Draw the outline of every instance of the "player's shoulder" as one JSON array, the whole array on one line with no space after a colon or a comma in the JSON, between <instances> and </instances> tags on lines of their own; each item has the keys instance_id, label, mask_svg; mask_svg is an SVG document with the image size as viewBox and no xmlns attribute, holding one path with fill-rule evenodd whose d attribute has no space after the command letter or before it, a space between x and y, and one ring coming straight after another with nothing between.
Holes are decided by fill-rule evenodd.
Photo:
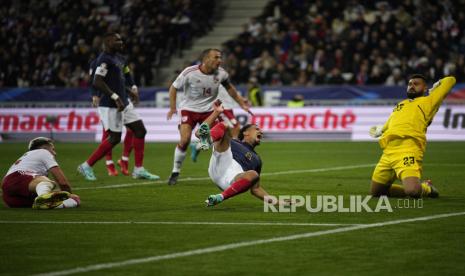
<instances>
[{"instance_id":1,"label":"player's shoulder","mask_svg":"<svg viewBox=\"0 0 465 276\"><path fill-rule=\"evenodd\" d=\"M39 158L44 157L48 157L53 155L48 150L44 149L34 149L36 150L29 151L28 154L29 156Z\"/></svg>"},{"instance_id":2,"label":"player's shoulder","mask_svg":"<svg viewBox=\"0 0 465 276\"><path fill-rule=\"evenodd\" d=\"M114 64L115 62L115 57L107 53L103 52L99 54L99 55L96 59L96 66L100 66L103 63L107 65L110 64Z\"/></svg>"},{"instance_id":3,"label":"player's shoulder","mask_svg":"<svg viewBox=\"0 0 465 276\"><path fill-rule=\"evenodd\" d=\"M193 66L186 67L181 73L182 76L186 77L188 75L200 70L199 67L199 65L191 65Z\"/></svg>"}]
</instances>

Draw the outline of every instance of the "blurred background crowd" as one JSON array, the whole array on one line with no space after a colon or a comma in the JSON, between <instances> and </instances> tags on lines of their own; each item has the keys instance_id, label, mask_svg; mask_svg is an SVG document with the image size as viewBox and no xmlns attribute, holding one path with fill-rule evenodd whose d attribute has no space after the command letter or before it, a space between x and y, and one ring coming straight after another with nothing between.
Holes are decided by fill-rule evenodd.
<instances>
[{"instance_id":1,"label":"blurred background crowd","mask_svg":"<svg viewBox=\"0 0 465 276\"><path fill-rule=\"evenodd\" d=\"M444 75L454 74L459 82L465 82L465 0L428 1L412 0L399 1L339 0L328 1L276 0L269 2L261 15L251 19L240 34L228 41L218 43L224 51L224 66L230 73L233 83L244 84L253 79L262 85L278 85L309 86L327 84L368 84L405 85L405 75L412 73L423 73L433 81ZM182 49L189 47L194 38L207 34L221 14L218 8L218 1L198 0L95 0L65 1L55 0L43 1L39 0L23 1L5 0L0 7L0 87L54 86L59 87L85 87L89 85L88 64L101 50L102 35L108 31L118 31L122 35L126 45L126 54L137 84L144 86L154 85L156 69L169 62L169 58L175 55L182 56Z\"/></svg>"}]
</instances>

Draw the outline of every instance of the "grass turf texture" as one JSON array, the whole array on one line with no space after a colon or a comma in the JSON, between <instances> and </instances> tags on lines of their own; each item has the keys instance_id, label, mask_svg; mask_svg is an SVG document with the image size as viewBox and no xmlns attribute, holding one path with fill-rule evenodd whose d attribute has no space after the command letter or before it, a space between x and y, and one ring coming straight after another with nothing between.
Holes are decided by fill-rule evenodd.
<instances>
[{"instance_id":1,"label":"grass turf texture","mask_svg":"<svg viewBox=\"0 0 465 276\"><path fill-rule=\"evenodd\" d=\"M424 176L432 179L441 194L440 199L424 199L423 208L394 208L399 205L397 199L390 199L395 212L367 213L307 213L303 207L295 213L264 213L262 204L248 193L240 195L213 208L206 208L203 202L208 195L219 191L207 177L209 153L202 153L197 163L192 163L187 155L180 180L190 177L201 179L182 181L172 187L165 184L172 166L173 144L150 144L146 145L145 166L148 170L161 176L163 180L152 183L123 176L107 177L103 161L96 164L95 171L98 181L88 183L75 173L76 168L95 148L97 144L75 144L57 143L58 160L83 203L79 209L41 211L0 207L0 275L23 275L72 269L77 267L149 257L227 244L327 230L345 226L245 225L125 224L22 224L10 222L46 221L51 222L152 222L157 221L180 222L261 222L362 224L465 211L465 143L429 142L424 161ZM84 273L88 275L213 275L231 274L258 275L318 274L323 275L344 274L386 275L397 273L417 275L434 274L465 274L465 268L462 263L465 256L465 215L427 221L413 222L282 242L268 243L218 252L104 269ZM381 152L376 143L315 142L301 143L276 143L266 142L257 149L264 163L261 183L270 194L299 195L344 195L348 201L348 195L366 195L371 174ZM24 152L26 144L0 144L0 171L3 175L12 163ZM351 166L368 165L365 167L327 171L273 174L269 173ZM101 189L118 184L131 184L126 187ZM120 146L114 152L114 161L120 156ZM370 206L375 207L376 201L372 200Z\"/></svg>"}]
</instances>

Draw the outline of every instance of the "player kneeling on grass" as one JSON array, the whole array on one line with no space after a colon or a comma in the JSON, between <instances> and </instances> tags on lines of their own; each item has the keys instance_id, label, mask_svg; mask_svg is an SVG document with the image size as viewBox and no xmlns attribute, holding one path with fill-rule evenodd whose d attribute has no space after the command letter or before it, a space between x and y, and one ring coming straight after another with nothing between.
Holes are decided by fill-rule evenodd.
<instances>
[{"instance_id":1,"label":"player kneeling on grass","mask_svg":"<svg viewBox=\"0 0 465 276\"><path fill-rule=\"evenodd\" d=\"M443 101L456 82L455 77L445 77L434 84L427 95L428 88L424 76L417 74L410 77L407 88L407 99L397 104L384 126L375 126L370 129L370 135L375 138L380 137L379 144L384 151L373 173L371 184L371 195L376 196L386 195L393 197L438 197L439 193L429 180L421 182L423 156L426 148L426 131ZM392 184L397 179L402 180L402 185Z\"/></svg>"},{"instance_id":2,"label":"player kneeling on grass","mask_svg":"<svg viewBox=\"0 0 465 276\"><path fill-rule=\"evenodd\" d=\"M52 140L44 137L38 137L30 141L28 151L13 164L8 171L2 182L3 200L6 206L14 208L22 208L31 207L37 209L72 208L80 206L80 197L71 193L71 189L68 181L55 159L56 152ZM54 177L56 182L47 177L49 171Z\"/></svg>"},{"instance_id":3,"label":"player kneeling on grass","mask_svg":"<svg viewBox=\"0 0 465 276\"><path fill-rule=\"evenodd\" d=\"M220 122L210 129L210 127L223 110L222 105L214 104L214 111L210 117L199 127L198 134L203 149L208 149L210 144L213 143L213 150L208 171L211 178L215 183L223 192L219 194L210 195L205 202L209 206L216 205L227 199L249 190L253 195L262 200L269 195L259 184L262 162L259 156L253 149L260 144L263 133L256 125L248 124L242 127L239 133L238 139L232 139L232 134L227 124Z\"/></svg>"}]
</instances>

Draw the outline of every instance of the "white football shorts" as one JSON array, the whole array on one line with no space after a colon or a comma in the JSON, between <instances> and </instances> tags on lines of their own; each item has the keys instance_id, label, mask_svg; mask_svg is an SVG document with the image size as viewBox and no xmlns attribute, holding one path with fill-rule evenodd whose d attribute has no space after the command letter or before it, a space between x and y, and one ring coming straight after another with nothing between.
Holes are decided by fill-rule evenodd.
<instances>
[{"instance_id":1,"label":"white football shorts","mask_svg":"<svg viewBox=\"0 0 465 276\"><path fill-rule=\"evenodd\" d=\"M233 159L231 148L230 146L227 151L223 152L218 152L213 149L213 152L211 157L208 171L210 177L221 190L227 189L233 182L235 177L239 174L244 172L240 164Z\"/></svg>"},{"instance_id":2,"label":"white football shorts","mask_svg":"<svg viewBox=\"0 0 465 276\"><path fill-rule=\"evenodd\" d=\"M113 132L122 132L122 126L140 120L138 113L136 112L132 103L129 103L122 112L117 112L117 108L103 107L98 107L98 112L100 116L101 121L105 130L109 130Z\"/></svg>"}]
</instances>

